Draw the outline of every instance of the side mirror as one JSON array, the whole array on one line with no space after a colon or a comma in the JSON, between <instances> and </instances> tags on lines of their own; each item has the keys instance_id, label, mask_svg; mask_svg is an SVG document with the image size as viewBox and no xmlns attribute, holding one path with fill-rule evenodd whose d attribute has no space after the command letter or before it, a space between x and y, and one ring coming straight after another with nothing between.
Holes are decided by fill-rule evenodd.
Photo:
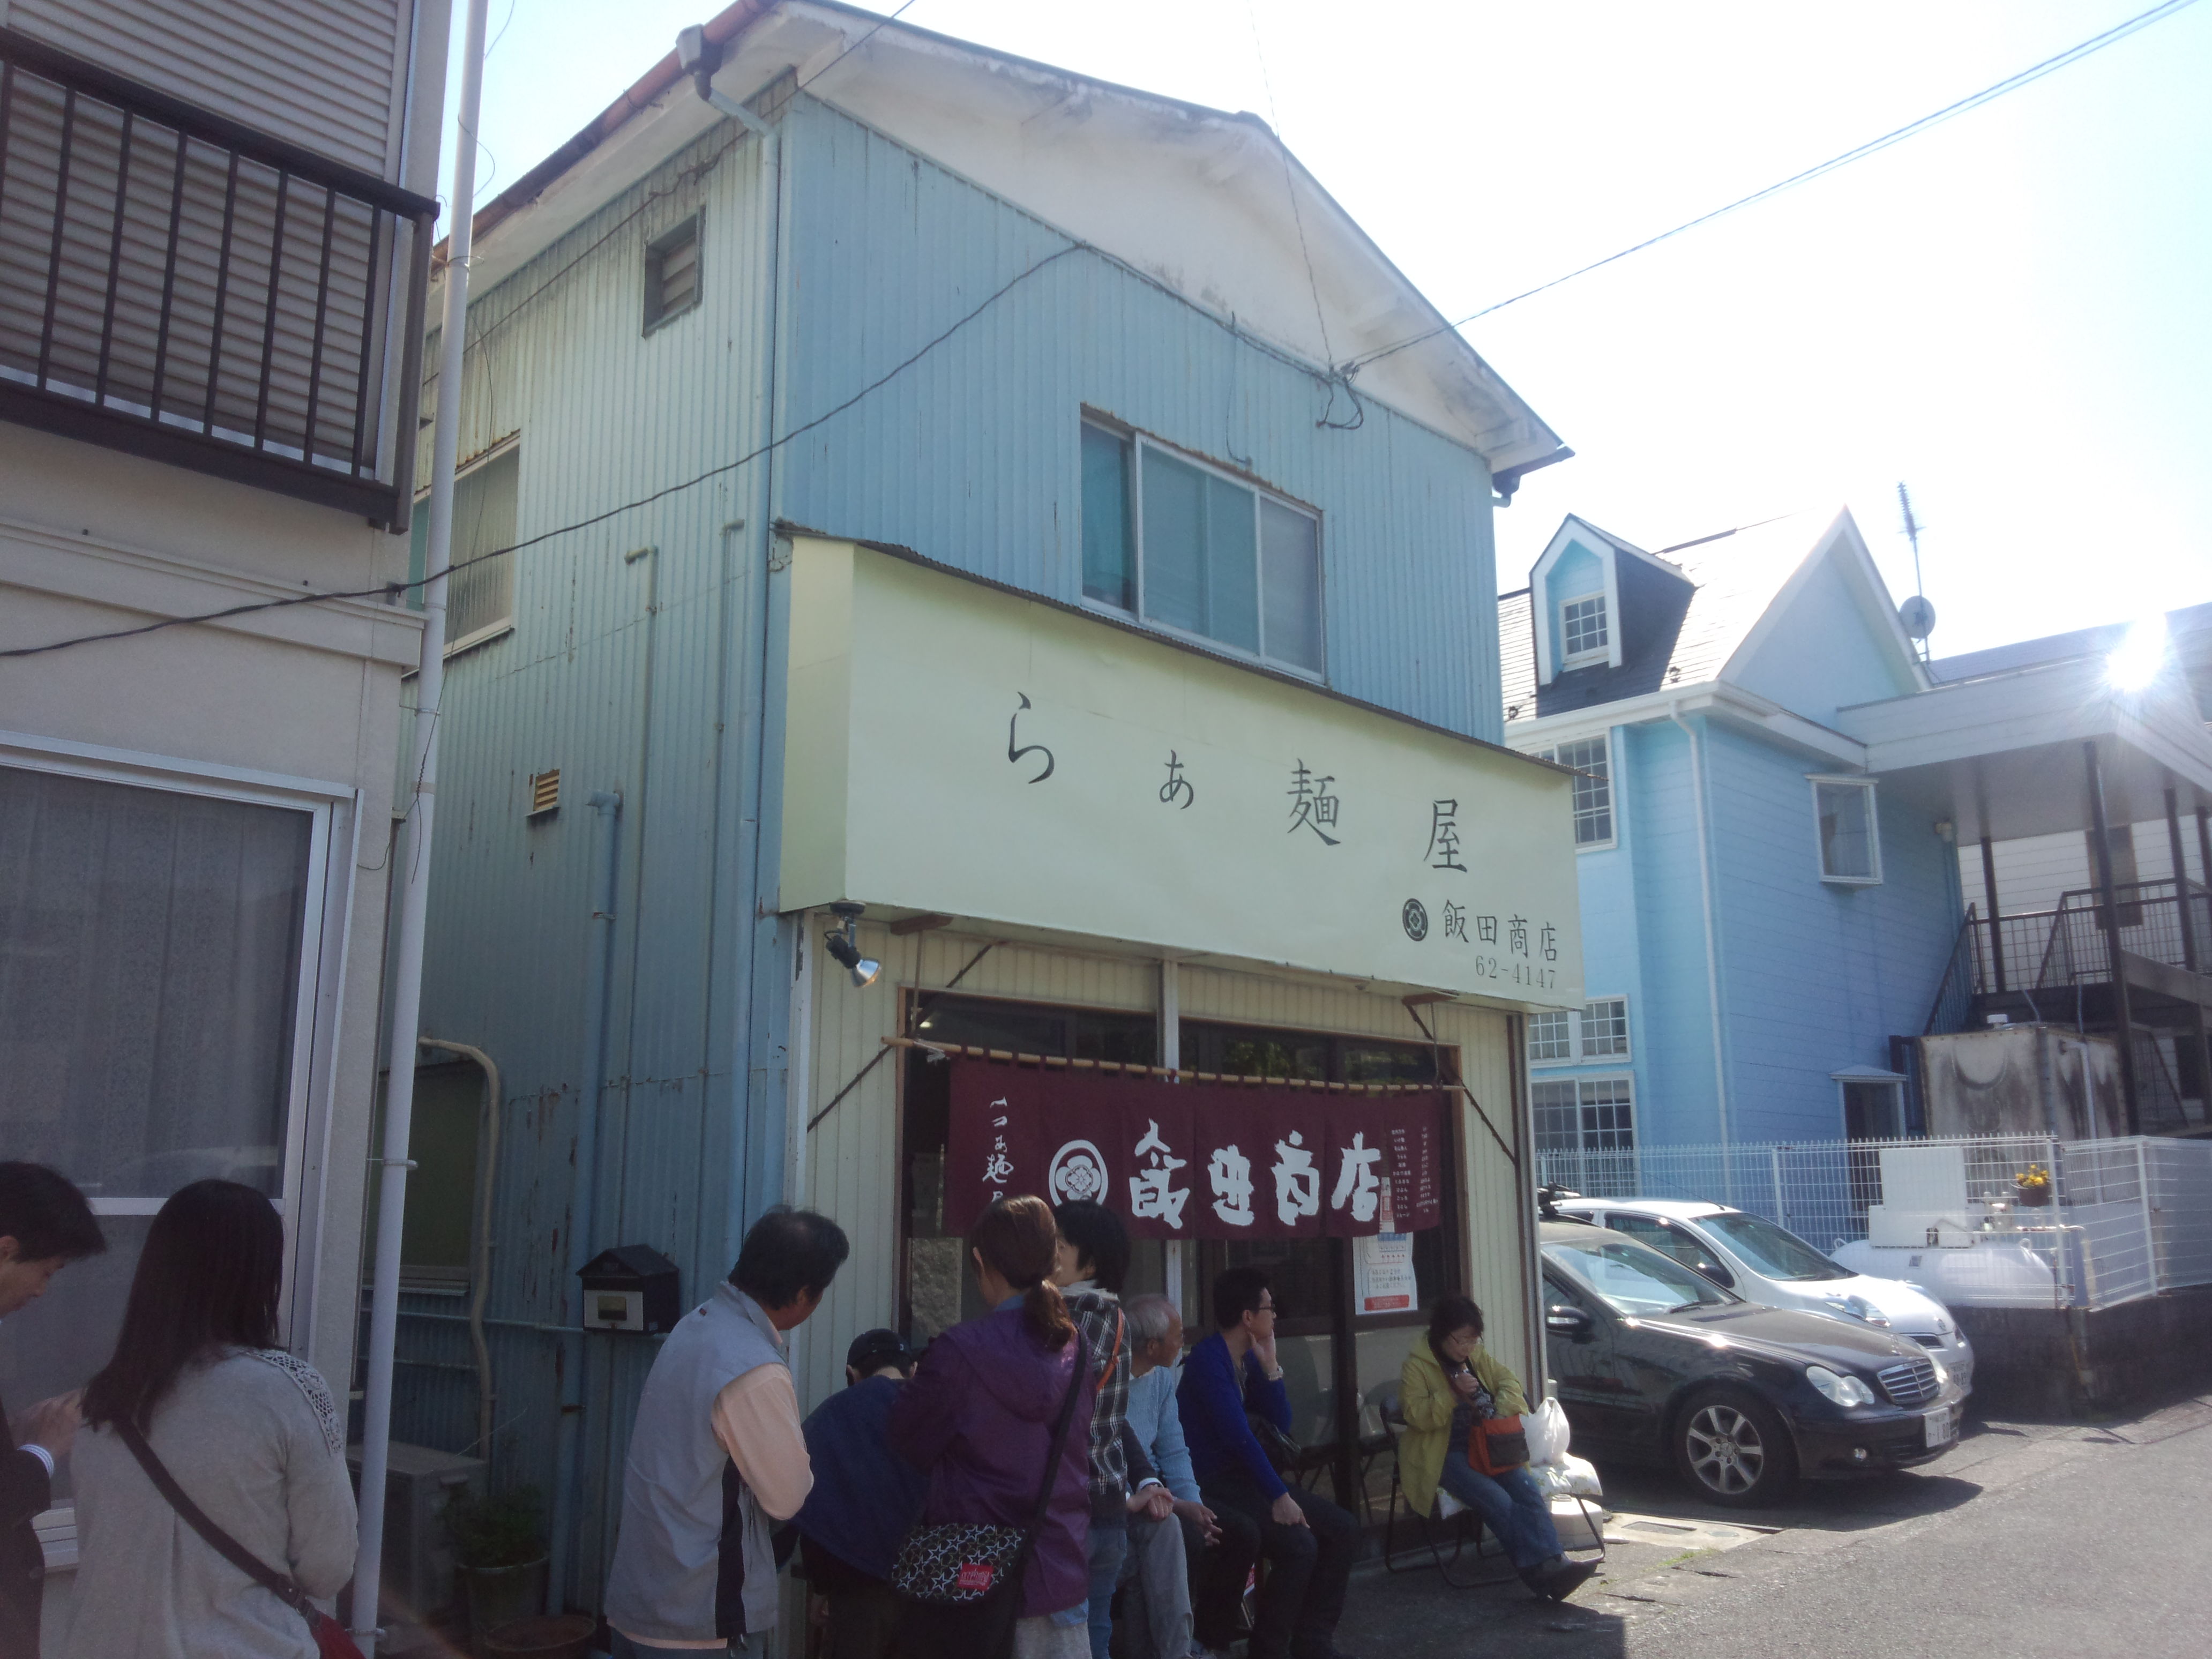
<instances>
[{"instance_id":1,"label":"side mirror","mask_svg":"<svg viewBox=\"0 0 2212 1659\"><path fill-rule=\"evenodd\" d=\"M1692 1264L1698 1273L1724 1288L1733 1289L1735 1282L1734 1276L1728 1269L1711 1259L1701 1257Z\"/></svg>"},{"instance_id":2,"label":"side mirror","mask_svg":"<svg viewBox=\"0 0 2212 1659\"><path fill-rule=\"evenodd\" d=\"M1547 1308L1545 1321L1547 1334L1579 1342L1589 1340L1593 1334L1594 1322L1590 1316L1582 1309L1554 1303Z\"/></svg>"}]
</instances>

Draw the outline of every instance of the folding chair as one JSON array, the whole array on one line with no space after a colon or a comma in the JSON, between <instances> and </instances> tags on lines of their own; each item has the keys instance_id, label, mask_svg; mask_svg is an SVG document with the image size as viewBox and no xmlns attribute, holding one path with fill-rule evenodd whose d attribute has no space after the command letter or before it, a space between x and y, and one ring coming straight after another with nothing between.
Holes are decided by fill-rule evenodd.
<instances>
[{"instance_id":1,"label":"folding chair","mask_svg":"<svg viewBox=\"0 0 2212 1659\"><path fill-rule=\"evenodd\" d=\"M1403 1498L1399 1441L1406 1426L1397 1386L1391 1383L1377 1392L1374 1403L1392 1456L1391 1486L1386 1516L1383 1557L1386 1571L1395 1574L1435 1567L1453 1588L1470 1588L1504 1582L1496 1577L1454 1577L1471 1546L1473 1563L1503 1555L1502 1550L1486 1547L1486 1529L1476 1512L1459 1505L1439 1489L1435 1516L1421 1516ZM1402 1506L1413 1540L1402 1547L1398 1535Z\"/></svg>"}]
</instances>

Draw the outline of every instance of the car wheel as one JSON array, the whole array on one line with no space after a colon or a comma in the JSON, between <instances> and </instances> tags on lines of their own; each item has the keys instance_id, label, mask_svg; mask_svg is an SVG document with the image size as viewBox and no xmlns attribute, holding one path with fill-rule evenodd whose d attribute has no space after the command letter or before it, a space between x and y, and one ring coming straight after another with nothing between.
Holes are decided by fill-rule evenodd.
<instances>
[{"instance_id":1,"label":"car wheel","mask_svg":"<svg viewBox=\"0 0 2212 1659\"><path fill-rule=\"evenodd\" d=\"M1676 1462L1684 1477L1703 1496L1721 1504L1759 1507L1778 1502L1795 1481L1797 1474L1794 1443L1778 1415L1755 1397L1733 1391L1708 1391L1692 1397L1678 1415L1673 1436Z\"/></svg>"}]
</instances>

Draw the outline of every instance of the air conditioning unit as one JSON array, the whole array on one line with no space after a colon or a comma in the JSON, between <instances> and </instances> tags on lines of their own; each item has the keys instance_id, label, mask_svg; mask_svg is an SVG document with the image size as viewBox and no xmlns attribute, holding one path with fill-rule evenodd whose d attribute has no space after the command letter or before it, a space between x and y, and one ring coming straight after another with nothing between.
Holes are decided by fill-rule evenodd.
<instances>
[{"instance_id":1,"label":"air conditioning unit","mask_svg":"<svg viewBox=\"0 0 2212 1659\"><path fill-rule=\"evenodd\" d=\"M387 1601L397 1601L399 1618L422 1624L455 1600L455 1553L440 1513L456 1489L481 1498L486 1493L488 1466L484 1460L395 1441L389 1445L384 1534L383 1578ZM357 1444L348 1449L348 1460L358 1494L362 1448Z\"/></svg>"}]
</instances>

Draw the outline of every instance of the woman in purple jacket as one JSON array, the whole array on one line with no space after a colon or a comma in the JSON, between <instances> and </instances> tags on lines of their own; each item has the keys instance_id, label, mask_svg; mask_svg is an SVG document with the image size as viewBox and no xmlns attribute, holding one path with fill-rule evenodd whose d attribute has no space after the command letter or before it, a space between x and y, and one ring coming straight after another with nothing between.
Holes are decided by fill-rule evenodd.
<instances>
[{"instance_id":1,"label":"woman in purple jacket","mask_svg":"<svg viewBox=\"0 0 2212 1659\"><path fill-rule=\"evenodd\" d=\"M921 1517L923 1524L982 1523L1025 1528L1032 1514L1058 1413L1084 1352L1059 1291L1050 1282L1058 1236L1051 1210L1041 1199L1023 1195L994 1205L977 1221L967 1241L979 1289L993 1311L937 1336L890 1411L887 1434L893 1449L932 1477ZM1059 1470L1022 1586L1023 1604L1015 1637L1015 1659L1090 1659L1086 1625L1089 1447L1095 1377L1084 1382L1060 1454Z\"/></svg>"}]
</instances>

